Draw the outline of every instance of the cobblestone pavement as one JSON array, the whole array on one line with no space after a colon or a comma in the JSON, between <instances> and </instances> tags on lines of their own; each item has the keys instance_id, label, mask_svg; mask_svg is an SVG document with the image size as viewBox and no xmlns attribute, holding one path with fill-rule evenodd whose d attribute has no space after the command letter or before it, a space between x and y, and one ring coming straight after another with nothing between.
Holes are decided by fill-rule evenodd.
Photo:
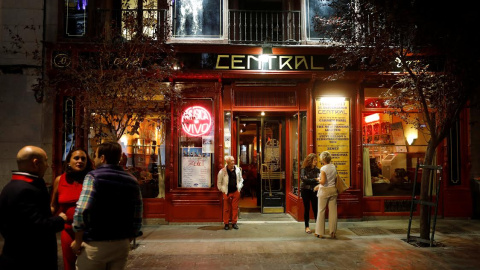
<instances>
[{"instance_id":1,"label":"cobblestone pavement","mask_svg":"<svg viewBox=\"0 0 480 270\"><path fill-rule=\"evenodd\" d=\"M144 235L136 240L137 247L131 251L126 269L271 269L275 270L288 269L436 269L480 269L480 220L437 220L435 239L438 247L419 247L405 242L408 224L408 219L367 221L339 221L338 226L337 239L320 239L304 232L303 222L296 222L289 215L279 214L251 218L254 214L246 213L239 221L240 230L224 230L221 223L150 225L143 228ZM412 226L413 235L418 235L418 223L415 219ZM64 269L60 259L59 259L59 269ZM0 238L0 247L4 243ZM316 224L310 223L312 229ZM59 258L61 254L59 244Z\"/></svg>"}]
</instances>

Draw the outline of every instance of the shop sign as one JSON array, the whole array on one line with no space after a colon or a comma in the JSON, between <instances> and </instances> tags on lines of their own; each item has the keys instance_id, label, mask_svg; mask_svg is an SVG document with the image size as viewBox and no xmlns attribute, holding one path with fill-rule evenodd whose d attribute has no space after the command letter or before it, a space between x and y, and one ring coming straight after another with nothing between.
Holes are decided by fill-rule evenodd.
<instances>
[{"instance_id":1,"label":"shop sign","mask_svg":"<svg viewBox=\"0 0 480 270\"><path fill-rule=\"evenodd\" d=\"M336 165L338 173L350 187L350 107L348 99L341 97L324 97L316 99L316 150L318 157L322 151L328 151L332 156L332 163Z\"/></svg>"},{"instance_id":2,"label":"shop sign","mask_svg":"<svg viewBox=\"0 0 480 270\"><path fill-rule=\"evenodd\" d=\"M220 70L282 70L286 71L309 70L315 71L316 70L325 70L328 65L328 60L324 56L304 55L246 55L242 54L236 55L231 55L226 54L222 55L217 55L215 69Z\"/></svg>"},{"instance_id":3,"label":"shop sign","mask_svg":"<svg viewBox=\"0 0 480 270\"><path fill-rule=\"evenodd\" d=\"M185 109L182 115L181 122L183 131L190 136L194 137L198 137L204 135L209 134L212 127L212 119L210 114L208 110L203 107L199 106L192 106Z\"/></svg>"}]
</instances>

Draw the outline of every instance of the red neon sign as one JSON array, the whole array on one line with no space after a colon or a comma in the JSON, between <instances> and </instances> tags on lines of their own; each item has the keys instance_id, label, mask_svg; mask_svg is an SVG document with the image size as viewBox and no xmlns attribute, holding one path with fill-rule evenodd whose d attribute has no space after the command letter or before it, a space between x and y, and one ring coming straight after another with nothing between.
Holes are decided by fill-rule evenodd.
<instances>
[{"instance_id":1,"label":"red neon sign","mask_svg":"<svg viewBox=\"0 0 480 270\"><path fill-rule=\"evenodd\" d=\"M200 106L193 106L184 110L181 120L182 126L182 130L189 135L195 137L201 136L207 134L209 134L212 126L212 121L210 113L204 108Z\"/></svg>"}]
</instances>

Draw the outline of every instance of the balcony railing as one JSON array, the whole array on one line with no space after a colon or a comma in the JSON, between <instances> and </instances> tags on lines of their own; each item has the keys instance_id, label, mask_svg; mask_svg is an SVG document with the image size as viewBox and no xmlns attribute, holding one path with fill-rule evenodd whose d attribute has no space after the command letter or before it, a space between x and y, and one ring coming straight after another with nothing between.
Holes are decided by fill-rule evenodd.
<instances>
[{"instance_id":1,"label":"balcony railing","mask_svg":"<svg viewBox=\"0 0 480 270\"><path fill-rule=\"evenodd\" d=\"M237 44L260 44L264 43L283 44L298 44L301 40L301 11L263 11L241 10L229 10L229 23L228 27L229 31L228 36L230 43Z\"/></svg>"},{"instance_id":2,"label":"balcony railing","mask_svg":"<svg viewBox=\"0 0 480 270\"><path fill-rule=\"evenodd\" d=\"M261 44L265 43L276 44L297 44L301 42L301 11L263 11L241 10L229 10L228 31L228 39L230 44ZM141 31L145 35L151 36L157 39L168 39L171 33L170 16L169 11L165 9L154 9L142 10L130 9L112 10L98 9L92 23L94 35L98 36L104 34L109 34L109 29L113 28L120 32L124 38L128 40Z\"/></svg>"}]
</instances>

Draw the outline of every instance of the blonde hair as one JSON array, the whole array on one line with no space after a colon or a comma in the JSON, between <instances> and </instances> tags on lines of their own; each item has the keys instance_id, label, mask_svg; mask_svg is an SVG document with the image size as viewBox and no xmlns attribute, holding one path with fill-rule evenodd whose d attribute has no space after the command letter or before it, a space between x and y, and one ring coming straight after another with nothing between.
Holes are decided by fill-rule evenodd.
<instances>
[{"instance_id":1,"label":"blonde hair","mask_svg":"<svg viewBox=\"0 0 480 270\"><path fill-rule=\"evenodd\" d=\"M321 160L327 162L325 163L330 163L332 158L331 154L327 151L325 151L320 154L320 158Z\"/></svg>"}]
</instances>

